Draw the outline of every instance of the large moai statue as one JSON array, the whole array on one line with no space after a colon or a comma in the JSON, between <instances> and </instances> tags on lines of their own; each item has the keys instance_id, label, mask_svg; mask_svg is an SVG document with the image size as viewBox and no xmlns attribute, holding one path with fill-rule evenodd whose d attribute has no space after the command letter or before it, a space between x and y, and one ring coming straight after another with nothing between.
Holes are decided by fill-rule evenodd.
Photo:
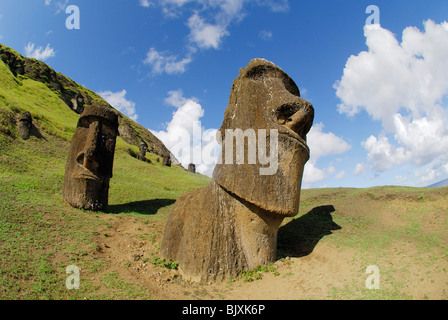
<instances>
[{"instance_id":1,"label":"large moai statue","mask_svg":"<svg viewBox=\"0 0 448 320\"><path fill-rule=\"evenodd\" d=\"M310 152L306 142L306 136L312 125L314 117L314 108L310 103L300 97L299 89L292 79L276 65L263 59L254 59L245 68L240 70L238 78L234 80L223 122L218 134L218 139L221 143L221 163L216 165L211 183L206 187L183 195L176 202L168 219L161 245L161 257L179 262L179 269L185 278L194 281L215 281L237 276L243 270L248 270L274 262L277 255L277 232L284 218L298 215L301 185L304 166L309 158ZM244 161L240 158L243 150ZM249 159L251 155L259 159ZM269 155L270 163L265 160Z\"/></svg>"},{"instance_id":2,"label":"large moai statue","mask_svg":"<svg viewBox=\"0 0 448 320\"><path fill-rule=\"evenodd\" d=\"M115 148L118 131L118 116L113 110L101 106L93 105L86 108L80 116L77 127L73 136L69 150L63 186L63 198L67 203L76 208L96 211L104 209L108 204L109 182L112 177Z\"/></svg>"}]
</instances>

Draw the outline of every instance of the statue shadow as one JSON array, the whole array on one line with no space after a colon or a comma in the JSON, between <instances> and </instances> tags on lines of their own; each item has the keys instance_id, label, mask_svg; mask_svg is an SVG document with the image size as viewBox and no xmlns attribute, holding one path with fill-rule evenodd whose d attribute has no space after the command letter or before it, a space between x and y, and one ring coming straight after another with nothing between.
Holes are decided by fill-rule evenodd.
<instances>
[{"instance_id":1,"label":"statue shadow","mask_svg":"<svg viewBox=\"0 0 448 320\"><path fill-rule=\"evenodd\" d=\"M322 206L316 207L303 216L293 220L279 229L278 234L278 257L279 259L287 257L302 257L308 255L312 252L319 241L324 237L332 234L332 231L343 228L334 222L331 213L335 211L335 208L331 205Z\"/></svg>"},{"instance_id":2,"label":"statue shadow","mask_svg":"<svg viewBox=\"0 0 448 320\"><path fill-rule=\"evenodd\" d=\"M169 199L152 199L150 200L137 201L124 204L113 205L109 205L105 211L107 213L112 214L135 213L146 215L153 215L157 213L160 208L166 207L173 204L177 200Z\"/></svg>"},{"instance_id":3,"label":"statue shadow","mask_svg":"<svg viewBox=\"0 0 448 320\"><path fill-rule=\"evenodd\" d=\"M36 137L38 139L42 139L46 141L48 141L41 133L37 127L33 124L31 124L30 133L30 135Z\"/></svg>"}]
</instances>

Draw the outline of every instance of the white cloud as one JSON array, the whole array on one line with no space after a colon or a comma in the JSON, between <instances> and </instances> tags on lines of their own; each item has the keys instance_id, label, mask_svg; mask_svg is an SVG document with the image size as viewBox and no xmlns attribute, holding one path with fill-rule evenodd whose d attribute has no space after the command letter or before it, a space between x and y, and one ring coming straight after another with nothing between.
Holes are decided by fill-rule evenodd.
<instances>
[{"instance_id":1,"label":"white cloud","mask_svg":"<svg viewBox=\"0 0 448 320\"><path fill-rule=\"evenodd\" d=\"M140 0L140 5L144 7L149 7L153 5L153 3L148 0Z\"/></svg>"},{"instance_id":2,"label":"white cloud","mask_svg":"<svg viewBox=\"0 0 448 320\"><path fill-rule=\"evenodd\" d=\"M311 152L310 158L310 162L316 163L319 158L329 155L341 154L349 150L351 146L341 138L330 132L328 133L323 132L324 124L322 123L318 123L313 126L307 135L307 139Z\"/></svg>"},{"instance_id":3,"label":"white cloud","mask_svg":"<svg viewBox=\"0 0 448 320\"><path fill-rule=\"evenodd\" d=\"M287 0L258 0L254 1L259 5L262 6L266 6L270 8L272 12L285 12L289 11L289 1Z\"/></svg>"},{"instance_id":4,"label":"white cloud","mask_svg":"<svg viewBox=\"0 0 448 320\"><path fill-rule=\"evenodd\" d=\"M268 30L262 30L259 32L259 36L261 39L266 41L271 39L273 36L273 35L272 31Z\"/></svg>"},{"instance_id":5,"label":"white cloud","mask_svg":"<svg viewBox=\"0 0 448 320\"><path fill-rule=\"evenodd\" d=\"M336 174L334 178L338 180L343 179L345 176L345 171L341 171L337 174Z\"/></svg>"},{"instance_id":6,"label":"white cloud","mask_svg":"<svg viewBox=\"0 0 448 320\"><path fill-rule=\"evenodd\" d=\"M367 166L363 163L358 163L355 168L354 170L354 174L357 176L358 176L364 173L368 170Z\"/></svg>"},{"instance_id":7,"label":"white cloud","mask_svg":"<svg viewBox=\"0 0 448 320\"><path fill-rule=\"evenodd\" d=\"M144 65L151 65L153 73L158 74L165 72L168 74L180 74L185 72L188 65L192 62L192 58L188 55L184 59L178 60L177 56L171 55L158 51L154 48L150 48L144 61Z\"/></svg>"},{"instance_id":8,"label":"white cloud","mask_svg":"<svg viewBox=\"0 0 448 320\"><path fill-rule=\"evenodd\" d=\"M125 90L116 92L108 91L102 91L97 93L109 103L109 104L122 113L135 121L138 119L138 115L136 113L135 107L135 103L127 99L126 98L127 91Z\"/></svg>"},{"instance_id":9,"label":"white cloud","mask_svg":"<svg viewBox=\"0 0 448 320\"><path fill-rule=\"evenodd\" d=\"M148 54L149 55L146 59L146 64L153 66L153 70L157 73L167 72L172 74L185 72L185 67L192 61L193 55L199 49L208 50L213 49L217 50L221 48L224 38L230 35L230 29L231 25L242 20L245 16L245 5L265 6L269 7L272 12L279 12L289 10L289 4L288 0L259 0L255 1L239 0L158 0L157 4L166 16L172 18L178 18L188 16L185 25L189 30L187 48L188 53L184 59L178 60L177 56L169 55L159 52L152 48ZM156 5L156 3L148 0L140 0L140 5L146 7ZM267 39L272 37L272 32L266 31L259 35Z\"/></svg>"},{"instance_id":10,"label":"white cloud","mask_svg":"<svg viewBox=\"0 0 448 320\"><path fill-rule=\"evenodd\" d=\"M189 38L192 43L196 44L199 48L204 49L209 49L211 48L218 49L221 43L223 37L224 37L230 34L226 29L226 26L217 24L217 25L210 24L205 22L196 12L189 19L187 23L190 30Z\"/></svg>"},{"instance_id":11,"label":"white cloud","mask_svg":"<svg viewBox=\"0 0 448 320\"><path fill-rule=\"evenodd\" d=\"M42 46L38 47L33 43L29 42L27 45L24 49L25 51L25 56L39 60L44 61L50 58L55 56L55 52L53 48L51 48L49 43L44 49Z\"/></svg>"},{"instance_id":12,"label":"white cloud","mask_svg":"<svg viewBox=\"0 0 448 320\"><path fill-rule=\"evenodd\" d=\"M332 155L341 154L349 150L351 146L341 138L330 132L328 133L322 131L324 127L323 123L318 123L313 126L307 135L307 139L311 154L310 155L310 159L305 166L303 181L305 187L317 182L324 180L329 176L334 174L336 170L332 165L327 168L321 169L317 168L317 163L320 158ZM339 179L342 178L339 174Z\"/></svg>"},{"instance_id":13,"label":"white cloud","mask_svg":"<svg viewBox=\"0 0 448 320\"><path fill-rule=\"evenodd\" d=\"M181 89L174 91L170 91L165 101L170 106L177 107L170 122L166 124L166 130L158 131L151 130L165 145L181 163L186 168L191 162L196 165L197 172L211 176L219 153L219 145L215 139L217 130L215 129L205 129L201 124L200 119L204 116L204 111L196 98L185 98Z\"/></svg>"},{"instance_id":14,"label":"white cloud","mask_svg":"<svg viewBox=\"0 0 448 320\"><path fill-rule=\"evenodd\" d=\"M430 20L424 22L424 32L414 27L408 27L403 31L401 44L391 32L378 26L366 26L364 31L368 50L352 56L348 59L341 79L335 85L336 93L342 102L338 107L339 112L353 117L363 109L375 120L381 121L385 132L376 138L373 134L361 143L367 152L367 159L372 162L372 169L382 172L394 166L409 162L416 166L423 166L434 162L448 152L448 106L446 102L448 95L448 22L437 24Z\"/></svg>"},{"instance_id":15,"label":"white cloud","mask_svg":"<svg viewBox=\"0 0 448 320\"><path fill-rule=\"evenodd\" d=\"M66 8L67 8L68 0L63 1L65 2L57 2L55 3L56 9L55 15L56 14L58 14L62 12L65 12Z\"/></svg>"},{"instance_id":16,"label":"white cloud","mask_svg":"<svg viewBox=\"0 0 448 320\"><path fill-rule=\"evenodd\" d=\"M45 5L48 5L46 6L50 5L52 0L45 0Z\"/></svg>"}]
</instances>

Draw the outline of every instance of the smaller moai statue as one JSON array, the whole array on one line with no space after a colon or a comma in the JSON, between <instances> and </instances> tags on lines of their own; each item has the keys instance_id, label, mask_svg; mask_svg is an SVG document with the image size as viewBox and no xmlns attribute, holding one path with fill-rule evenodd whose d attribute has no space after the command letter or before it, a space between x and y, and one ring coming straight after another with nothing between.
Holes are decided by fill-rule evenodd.
<instances>
[{"instance_id":1,"label":"smaller moai statue","mask_svg":"<svg viewBox=\"0 0 448 320\"><path fill-rule=\"evenodd\" d=\"M25 113L19 115L18 120L18 132L20 136L23 140L27 140L30 138L32 130L32 117L29 111Z\"/></svg>"}]
</instances>

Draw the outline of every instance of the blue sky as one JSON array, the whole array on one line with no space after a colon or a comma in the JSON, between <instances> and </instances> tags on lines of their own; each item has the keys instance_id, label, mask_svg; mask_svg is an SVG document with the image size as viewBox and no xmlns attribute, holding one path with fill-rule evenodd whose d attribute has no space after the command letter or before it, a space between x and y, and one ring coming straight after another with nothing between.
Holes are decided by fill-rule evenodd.
<instances>
[{"instance_id":1,"label":"blue sky","mask_svg":"<svg viewBox=\"0 0 448 320\"><path fill-rule=\"evenodd\" d=\"M209 136L221 125L233 80L252 58L260 57L274 62L287 72L299 86L303 97L313 103L316 111L314 125L308 137L312 155L306 167L303 183L304 187L365 187L379 185L425 186L448 177L448 22L448 2L444 0L419 1L409 0L384 1L210 0L0 0L0 42L26 55L43 60L53 68L105 97L112 105L155 133L172 149L177 135L184 130L190 133L197 122ZM74 11L65 12L70 5L76 5L79 10L79 29L67 29L66 21ZM366 19L374 12L366 13L368 5L376 5L379 10L377 25L366 27ZM210 174L214 164L198 165L200 171ZM190 159L179 159L188 163Z\"/></svg>"}]
</instances>

